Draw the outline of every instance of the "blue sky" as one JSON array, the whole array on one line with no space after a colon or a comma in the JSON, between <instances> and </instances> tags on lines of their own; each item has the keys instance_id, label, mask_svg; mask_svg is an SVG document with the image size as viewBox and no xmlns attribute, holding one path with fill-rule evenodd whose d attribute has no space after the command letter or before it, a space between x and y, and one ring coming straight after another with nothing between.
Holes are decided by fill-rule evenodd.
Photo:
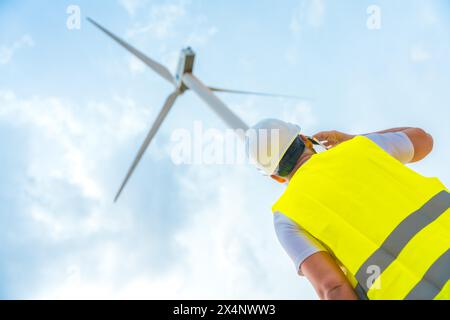
<instances>
[{"instance_id":1,"label":"blue sky","mask_svg":"<svg viewBox=\"0 0 450 320\"><path fill-rule=\"evenodd\" d=\"M184 95L177 103L117 205L112 204L112 198L159 108L172 88L85 21L84 17L91 16L174 71L180 48L190 44L197 52L195 72L207 84L233 88L311 96L310 102L222 95L223 100L249 124L266 117L275 117L299 123L307 134L330 128L359 134L399 126L420 126L435 136L435 150L425 161L411 166L425 175L437 176L449 186L450 133L446 120L450 118L450 6L446 0L333 1L315 0L275 1L164 1L142 0L87 1L1 0L0 5L0 197L0 298L282 298L305 299L316 297L306 280L298 277L291 263L277 242L273 229L270 207L284 189L259 175L252 167L243 165L175 166L170 160L171 134L177 128L192 129L194 120L200 120L207 127L224 129L223 124L191 93ZM71 3L80 6L83 19L80 30L68 30L66 9ZM381 30L369 30L366 25L368 7L373 4L381 8Z\"/></svg>"}]
</instances>

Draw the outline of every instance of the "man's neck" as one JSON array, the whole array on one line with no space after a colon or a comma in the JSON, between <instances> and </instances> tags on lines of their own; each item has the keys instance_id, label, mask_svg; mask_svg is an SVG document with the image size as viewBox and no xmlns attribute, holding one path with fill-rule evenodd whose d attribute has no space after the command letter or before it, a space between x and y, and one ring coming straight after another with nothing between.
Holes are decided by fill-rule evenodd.
<instances>
[{"instance_id":1,"label":"man's neck","mask_svg":"<svg viewBox=\"0 0 450 320\"><path fill-rule=\"evenodd\" d=\"M290 181L293 176L294 176L298 169L310 159L314 154L313 152L308 152L303 155L302 155L298 161L296 167L295 165L294 169L290 175L289 174L288 181Z\"/></svg>"}]
</instances>

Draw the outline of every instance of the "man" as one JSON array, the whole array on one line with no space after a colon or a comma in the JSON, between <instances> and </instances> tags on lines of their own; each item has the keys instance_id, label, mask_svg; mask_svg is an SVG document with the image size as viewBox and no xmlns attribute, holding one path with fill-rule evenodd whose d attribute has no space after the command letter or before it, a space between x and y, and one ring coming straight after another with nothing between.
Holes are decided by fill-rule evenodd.
<instances>
[{"instance_id":1,"label":"man","mask_svg":"<svg viewBox=\"0 0 450 320\"><path fill-rule=\"evenodd\" d=\"M322 299L450 299L450 195L444 185L435 178L424 178L403 165L419 161L430 153L433 147L433 138L421 128L397 128L359 136L354 136L336 131L320 132L313 139L302 135L298 126L275 119L269 119L258 123L247 137L248 153L260 169L277 181L288 185L286 191L273 207L275 231L280 242L294 263L298 274L306 276ZM328 151L317 154L314 147L321 140Z\"/></svg>"}]
</instances>

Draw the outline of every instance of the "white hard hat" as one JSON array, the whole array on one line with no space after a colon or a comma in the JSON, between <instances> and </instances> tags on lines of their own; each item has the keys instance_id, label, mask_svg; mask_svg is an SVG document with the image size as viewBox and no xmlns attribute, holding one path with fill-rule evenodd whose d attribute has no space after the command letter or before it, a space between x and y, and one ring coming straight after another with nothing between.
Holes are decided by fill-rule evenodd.
<instances>
[{"instance_id":1,"label":"white hard hat","mask_svg":"<svg viewBox=\"0 0 450 320\"><path fill-rule=\"evenodd\" d=\"M288 149L301 132L301 128L294 124L275 119L267 119L258 123L246 132L246 142L247 154L250 159L257 167L259 169L269 176L275 174L280 162Z\"/></svg>"}]
</instances>

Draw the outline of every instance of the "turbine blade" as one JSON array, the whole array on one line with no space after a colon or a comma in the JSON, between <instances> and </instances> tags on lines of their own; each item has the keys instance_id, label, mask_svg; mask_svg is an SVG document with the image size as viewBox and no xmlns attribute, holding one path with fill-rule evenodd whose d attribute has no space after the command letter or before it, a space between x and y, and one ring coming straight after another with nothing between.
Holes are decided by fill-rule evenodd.
<instances>
[{"instance_id":1,"label":"turbine blade","mask_svg":"<svg viewBox=\"0 0 450 320\"><path fill-rule=\"evenodd\" d=\"M159 129L176 100L176 98L181 94L177 91L169 95L163 107L154 123L145 139L124 180L113 202L117 202L122 192L131 176L136 168L149 145Z\"/></svg>"},{"instance_id":2,"label":"turbine blade","mask_svg":"<svg viewBox=\"0 0 450 320\"><path fill-rule=\"evenodd\" d=\"M197 78L191 73L187 73L183 75L183 81L186 86L193 91L215 112L230 128L235 129L242 129L246 132L249 128L247 124L236 115L207 87Z\"/></svg>"},{"instance_id":3,"label":"turbine blade","mask_svg":"<svg viewBox=\"0 0 450 320\"><path fill-rule=\"evenodd\" d=\"M253 95L271 97L302 100L310 100L309 98L290 95L286 95L269 93L256 92L248 91L234 90L219 88L214 87L210 87L209 89L214 92L229 93L234 94L249 95Z\"/></svg>"},{"instance_id":4,"label":"turbine blade","mask_svg":"<svg viewBox=\"0 0 450 320\"><path fill-rule=\"evenodd\" d=\"M120 38L115 35L105 28L92 19L87 17L87 20L110 37L140 60L165 79L171 83L175 85L175 80L173 76L167 68L159 63L150 58Z\"/></svg>"}]
</instances>

